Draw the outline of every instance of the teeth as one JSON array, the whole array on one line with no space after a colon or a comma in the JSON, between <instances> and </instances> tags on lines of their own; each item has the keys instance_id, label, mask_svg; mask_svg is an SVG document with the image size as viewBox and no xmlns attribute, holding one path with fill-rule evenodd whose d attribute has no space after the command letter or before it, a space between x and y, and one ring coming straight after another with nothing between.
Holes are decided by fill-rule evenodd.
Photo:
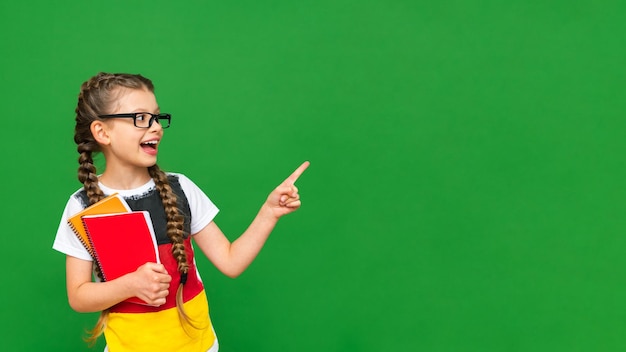
<instances>
[{"instance_id":1,"label":"teeth","mask_svg":"<svg viewBox=\"0 0 626 352\"><path fill-rule=\"evenodd\" d=\"M150 141L142 143L143 144L151 144L156 145L157 143L157 141Z\"/></svg>"}]
</instances>

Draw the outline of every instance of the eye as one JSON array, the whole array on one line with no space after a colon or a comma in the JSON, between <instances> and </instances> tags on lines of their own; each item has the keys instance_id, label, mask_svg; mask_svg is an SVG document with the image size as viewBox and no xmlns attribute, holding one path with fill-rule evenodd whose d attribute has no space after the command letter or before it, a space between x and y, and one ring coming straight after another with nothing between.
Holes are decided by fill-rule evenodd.
<instances>
[{"instance_id":1,"label":"eye","mask_svg":"<svg viewBox=\"0 0 626 352\"><path fill-rule=\"evenodd\" d=\"M137 121L139 121L144 122L149 120L151 116L149 114L145 113L137 113L135 119Z\"/></svg>"}]
</instances>

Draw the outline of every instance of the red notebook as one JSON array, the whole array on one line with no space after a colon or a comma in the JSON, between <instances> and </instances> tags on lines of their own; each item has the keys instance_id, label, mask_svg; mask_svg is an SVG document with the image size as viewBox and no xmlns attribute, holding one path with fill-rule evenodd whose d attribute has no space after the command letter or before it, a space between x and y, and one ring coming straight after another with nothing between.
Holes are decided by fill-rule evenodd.
<instances>
[{"instance_id":1,"label":"red notebook","mask_svg":"<svg viewBox=\"0 0 626 352\"><path fill-rule=\"evenodd\" d=\"M83 216L82 220L89 238L90 243L95 255L94 259L101 270L105 281L110 281L134 271L140 266L148 262L160 263L156 239L149 212L145 211L135 211L123 213L90 215ZM134 296L126 301L135 303L147 304L142 300Z\"/></svg>"}]
</instances>

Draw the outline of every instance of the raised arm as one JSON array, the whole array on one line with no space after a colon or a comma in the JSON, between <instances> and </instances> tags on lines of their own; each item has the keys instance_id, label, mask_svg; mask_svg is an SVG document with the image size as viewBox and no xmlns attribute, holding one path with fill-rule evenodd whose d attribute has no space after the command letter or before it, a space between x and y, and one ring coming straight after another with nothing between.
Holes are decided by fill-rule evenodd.
<instances>
[{"instance_id":1,"label":"raised arm","mask_svg":"<svg viewBox=\"0 0 626 352\"><path fill-rule=\"evenodd\" d=\"M245 270L259 253L280 217L295 211L301 206L300 197L295 183L300 176L309 166L308 160L301 165L286 179L272 191L252 222L240 237L231 243L216 224L212 222L199 232L193 236L196 243L206 256L221 272L230 277L237 277Z\"/></svg>"}]
</instances>

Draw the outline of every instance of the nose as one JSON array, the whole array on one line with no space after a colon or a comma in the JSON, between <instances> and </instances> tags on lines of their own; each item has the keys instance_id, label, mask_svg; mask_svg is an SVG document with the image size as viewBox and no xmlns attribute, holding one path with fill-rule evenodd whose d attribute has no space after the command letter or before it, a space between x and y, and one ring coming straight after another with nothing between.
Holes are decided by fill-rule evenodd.
<instances>
[{"instance_id":1,"label":"nose","mask_svg":"<svg viewBox=\"0 0 626 352\"><path fill-rule=\"evenodd\" d=\"M163 128L157 116L151 116L149 123L149 130L152 131L156 131L163 130Z\"/></svg>"}]
</instances>

